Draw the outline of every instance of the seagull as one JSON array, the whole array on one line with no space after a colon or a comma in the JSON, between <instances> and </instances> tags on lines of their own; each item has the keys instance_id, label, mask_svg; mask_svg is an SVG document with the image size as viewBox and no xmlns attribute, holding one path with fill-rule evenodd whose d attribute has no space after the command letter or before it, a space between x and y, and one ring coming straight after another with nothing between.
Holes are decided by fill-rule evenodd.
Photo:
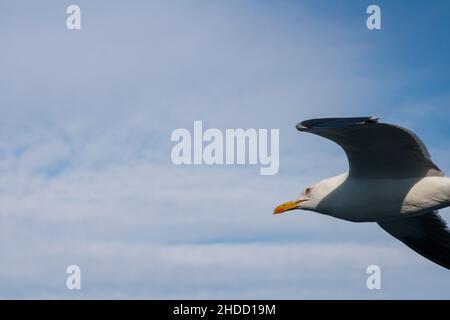
<instances>
[{"instance_id":1,"label":"seagull","mask_svg":"<svg viewBox=\"0 0 450 320\"><path fill-rule=\"evenodd\" d=\"M298 209L308 210L353 222L375 222L388 233L421 255L441 266L450 269L450 232L445 221L438 215L438 210L450 206L450 178L444 176L443 172L432 162L431 157L424 143L411 131L396 125L379 122L377 117L352 117L350 118L323 118L304 121L296 126L297 130L312 133L328 139L338 144L345 151L349 164L349 169L346 173L323 180L305 189L297 200L287 202L275 208L274 214L280 214L287 211Z\"/></svg>"}]
</instances>

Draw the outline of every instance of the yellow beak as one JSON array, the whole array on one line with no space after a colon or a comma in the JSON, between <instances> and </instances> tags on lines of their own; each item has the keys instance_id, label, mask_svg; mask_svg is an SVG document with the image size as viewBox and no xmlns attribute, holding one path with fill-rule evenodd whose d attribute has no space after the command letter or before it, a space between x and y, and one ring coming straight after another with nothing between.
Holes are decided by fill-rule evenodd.
<instances>
[{"instance_id":1,"label":"yellow beak","mask_svg":"<svg viewBox=\"0 0 450 320\"><path fill-rule=\"evenodd\" d=\"M298 203L302 201L290 201L276 207L274 210L273 214L280 214L286 211L293 210L298 208Z\"/></svg>"}]
</instances>

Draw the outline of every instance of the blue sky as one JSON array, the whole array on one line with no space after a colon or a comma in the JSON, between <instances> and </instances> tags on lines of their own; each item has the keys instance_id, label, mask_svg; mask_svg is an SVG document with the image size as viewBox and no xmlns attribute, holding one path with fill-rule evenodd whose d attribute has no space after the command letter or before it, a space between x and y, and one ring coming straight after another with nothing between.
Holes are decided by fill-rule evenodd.
<instances>
[{"instance_id":1,"label":"blue sky","mask_svg":"<svg viewBox=\"0 0 450 320\"><path fill-rule=\"evenodd\" d=\"M177 1L115 1L77 1L82 11L82 31L68 31L65 26L67 1L0 1L0 37L2 41L0 79L0 298L211 298L322 299L450 298L450 273L419 256L372 224L353 224L309 212L297 212L277 217L271 215L274 206L299 194L308 184L347 170L345 155L336 145L318 137L296 132L294 124L309 118L332 116L379 116L382 120L406 126L416 132L426 143L437 165L449 173L450 44L446 40L450 31L449 1ZM202 120L206 128L280 128L280 172L274 176L260 176L256 166L179 167L172 165L170 133L177 128L192 128L194 120ZM65 267L77 263L82 269L82 290L76 292L65 289ZM367 291L365 269L372 263L382 268L382 290ZM370 31L365 27L367 5L378 4L382 11L382 30ZM449 210L442 210L447 221Z\"/></svg>"}]
</instances>

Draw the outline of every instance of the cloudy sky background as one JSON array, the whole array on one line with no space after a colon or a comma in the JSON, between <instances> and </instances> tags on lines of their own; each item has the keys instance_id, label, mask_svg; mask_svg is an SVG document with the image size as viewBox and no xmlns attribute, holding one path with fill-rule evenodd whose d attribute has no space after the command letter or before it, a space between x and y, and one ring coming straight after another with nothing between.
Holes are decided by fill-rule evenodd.
<instances>
[{"instance_id":1,"label":"cloudy sky background","mask_svg":"<svg viewBox=\"0 0 450 320\"><path fill-rule=\"evenodd\" d=\"M450 169L450 60L448 1L377 1L382 10L382 31L368 31L365 24L368 1L131 1L76 1L82 10L82 31L68 31L65 26L67 1L1 1L0 11L0 298L206 298L323 299L450 298L450 273L413 252L373 224L353 224L306 211L272 217L273 206L297 196L310 183L348 170L344 154L335 144L315 136L297 133L293 126L304 119L327 116L379 116L382 120L408 126L425 141L436 163L448 173ZM274 176L259 176L259 166L174 166L170 159L172 131L177 128L192 129L194 120L202 120L205 128L280 128L280 172ZM65 286L67 265L78 264L82 270L82 291L68 291ZM382 268L382 289L370 291L366 288L366 266L377 263ZM443 216L450 221L450 210L442 210Z\"/></svg>"}]
</instances>

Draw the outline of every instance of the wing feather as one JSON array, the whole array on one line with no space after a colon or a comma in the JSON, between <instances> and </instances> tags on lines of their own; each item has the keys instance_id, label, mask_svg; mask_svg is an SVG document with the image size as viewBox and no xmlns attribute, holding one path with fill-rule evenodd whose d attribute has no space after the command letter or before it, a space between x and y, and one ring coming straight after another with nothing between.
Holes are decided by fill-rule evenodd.
<instances>
[{"instance_id":1,"label":"wing feather","mask_svg":"<svg viewBox=\"0 0 450 320\"><path fill-rule=\"evenodd\" d=\"M433 163L426 147L420 139L412 132L404 128L392 124L380 123L376 117L358 117L356 118L331 118L313 119L302 122L295 127L299 130L312 133L333 141L343 148L349 161L350 175L354 177L369 178L406 178L432 176L443 176L441 170Z\"/></svg>"},{"instance_id":2,"label":"wing feather","mask_svg":"<svg viewBox=\"0 0 450 320\"><path fill-rule=\"evenodd\" d=\"M430 260L450 270L450 232L445 221L440 216L436 210L419 216L408 218L399 219L383 222L379 222L380 227L418 253Z\"/></svg>"}]
</instances>

